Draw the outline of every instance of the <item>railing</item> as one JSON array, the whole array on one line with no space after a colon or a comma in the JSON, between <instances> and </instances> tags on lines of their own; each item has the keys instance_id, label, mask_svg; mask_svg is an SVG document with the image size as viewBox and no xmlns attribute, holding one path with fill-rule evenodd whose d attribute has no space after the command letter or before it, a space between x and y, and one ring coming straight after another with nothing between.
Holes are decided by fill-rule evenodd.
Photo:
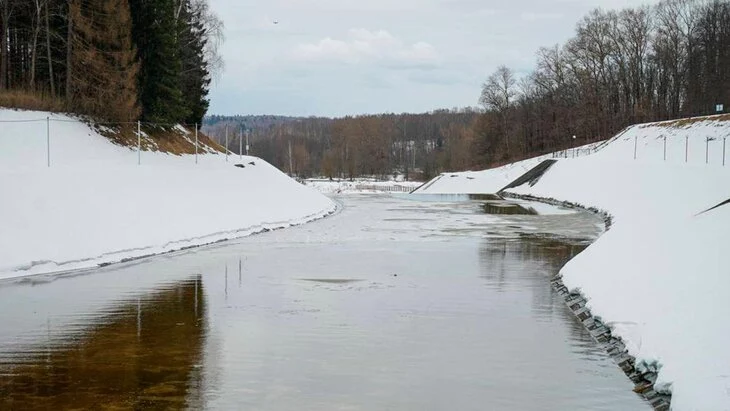
<instances>
[{"instance_id":1,"label":"railing","mask_svg":"<svg viewBox=\"0 0 730 411\"><path fill-rule=\"evenodd\" d=\"M589 155L594 153L599 150L596 148L571 148L551 153L551 158L574 158Z\"/></svg>"},{"instance_id":2,"label":"railing","mask_svg":"<svg viewBox=\"0 0 730 411\"><path fill-rule=\"evenodd\" d=\"M371 191L388 192L409 193L415 188L413 187L397 185L386 185L364 184L359 184L355 186L355 190L362 191Z\"/></svg>"}]
</instances>

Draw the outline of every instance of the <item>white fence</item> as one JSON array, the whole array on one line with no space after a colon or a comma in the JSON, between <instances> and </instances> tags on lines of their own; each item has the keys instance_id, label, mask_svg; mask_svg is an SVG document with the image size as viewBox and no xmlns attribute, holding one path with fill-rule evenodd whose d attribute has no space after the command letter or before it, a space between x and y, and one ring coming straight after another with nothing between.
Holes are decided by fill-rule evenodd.
<instances>
[{"instance_id":1,"label":"white fence","mask_svg":"<svg viewBox=\"0 0 730 411\"><path fill-rule=\"evenodd\" d=\"M195 147L191 162L198 163L199 154L212 152L211 148L199 142L197 124L193 125L164 124L137 122L94 123L93 126L85 123L81 120L55 114L44 118L37 118L37 113L29 112L2 110L0 114L0 168L34 167L51 167L55 165L68 165L100 160L115 147L98 138L86 137L120 126L132 127L136 140L130 148L134 155L125 150L126 161L133 164L142 164L144 147L155 146L156 142L150 141L142 126L165 127L178 130L182 138L186 139ZM232 153L228 150L226 158Z\"/></svg>"},{"instance_id":2,"label":"white fence","mask_svg":"<svg viewBox=\"0 0 730 411\"><path fill-rule=\"evenodd\" d=\"M362 191L372 191L387 192L408 193L415 189L415 187L396 185L387 185L365 184L359 184L355 186L355 190Z\"/></svg>"},{"instance_id":3,"label":"white fence","mask_svg":"<svg viewBox=\"0 0 730 411\"><path fill-rule=\"evenodd\" d=\"M656 137L650 136L638 136L618 138L610 144L592 148L576 147L551 153L551 158L575 158L593 154L604 149L616 152L618 158L657 162L661 161L679 164L726 166L729 161L728 156L728 136L709 136L702 138L685 136L681 137L674 136L668 139L664 134Z\"/></svg>"}]
</instances>

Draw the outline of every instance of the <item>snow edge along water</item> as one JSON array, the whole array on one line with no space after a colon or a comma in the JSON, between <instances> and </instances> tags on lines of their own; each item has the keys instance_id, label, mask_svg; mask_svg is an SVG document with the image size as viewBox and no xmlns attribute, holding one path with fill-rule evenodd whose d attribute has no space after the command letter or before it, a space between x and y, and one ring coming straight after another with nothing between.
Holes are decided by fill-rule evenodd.
<instances>
[{"instance_id":1,"label":"snow edge along water","mask_svg":"<svg viewBox=\"0 0 730 411\"><path fill-rule=\"evenodd\" d=\"M671 392L659 392L654 388L658 376L657 369L647 368L640 370L635 357L630 354L622 338L613 334L610 325L605 324L597 314L593 314L587 304L589 298L580 290L570 290L563 282L562 274L560 272L550 279L552 288L563 298L567 306L590 335L592 339L604 349L623 372L634 384L633 391L640 395L657 411L667 411L671 409ZM544 197L503 191L499 193L502 197L531 201L580 210L594 214L602 218L604 222L604 230L601 235L610 230L613 223L613 217L609 212L593 207L588 207L581 204Z\"/></svg>"},{"instance_id":2,"label":"snow edge along water","mask_svg":"<svg viewBox=\"0 0 730 411\"><path fill-rule=\"evenodd\" d=\"M299 218L277 222L264 222L248 227L220 232L193 238L172 241L160 246L152 246L126 250L113 251L99 256L82 259L59 262L51 261L36 261L3 273L6 277L0 277L0 284L27 281L32 278L47 276L51 277L84 272L119 264L127 263L222 243L254 235L302 225L329 217L342 211L343 206L340 202L332 200L333 206L327 209Z\"/></svg>"}]
</instances>

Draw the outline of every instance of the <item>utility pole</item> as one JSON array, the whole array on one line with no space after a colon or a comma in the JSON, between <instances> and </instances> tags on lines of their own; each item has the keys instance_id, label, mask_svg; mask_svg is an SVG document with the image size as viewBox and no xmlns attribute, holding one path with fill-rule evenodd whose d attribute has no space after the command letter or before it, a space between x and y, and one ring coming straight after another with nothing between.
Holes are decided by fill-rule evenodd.
<instances>
[{"instance_id":1,"label":"utility pole","mask_svg":"<svg viewBox=\"0 0 730 411\"><path fill-rule=\"evenodd\" d=\"M249 138L250 132L247 128L246 133L246 148L245 146L246 151L246 155L249 155Z\"/></svg>"},{"instance_id":2,"label":"utility pole","mask_svg":"<svg viewBox=\"0 0 730 411\"><path fill-rule=\"evenodd\" d=\"M243 126L240 127L239 138L239 161L242 161L243 149Z\"/></svg>"},{"instance_id":3,"label":"utility pole","mask_svg":"<svg viewBox=\"0 0 730 411\"><path fill-rule=\"evenodd\" d=\"M226 123L225 130L225 144L226 158L226 162L228 162L229 153L228 146L229 148L228 131L228 126Z\"/></svg>"},{"instance_id":4,"label":"utility pole","mask_svg":"<svg viewBox=\"0 0 730 411\"><path fill-rule=\"evenodd\" d=\"M291 142L290 140L288 145L289 157L289 172L290 176L293 176L292 157L292 151Z\"/></svg>"}]
</instances>

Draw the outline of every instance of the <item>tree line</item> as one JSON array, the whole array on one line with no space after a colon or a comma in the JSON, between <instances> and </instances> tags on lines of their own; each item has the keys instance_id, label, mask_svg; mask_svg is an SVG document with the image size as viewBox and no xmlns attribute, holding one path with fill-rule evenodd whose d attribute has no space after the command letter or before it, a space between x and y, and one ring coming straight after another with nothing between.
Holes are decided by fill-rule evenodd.
<instances>
[{"instance_id":1,"label":"tree line","mask_svg":"<svg viewBox=\"0 0 730 411\"><path fill-rule=\"evenodd\" d=\"M282 117L213 117L208 119L208 130L222 143L226 124L235 138L234 130L242 126L249 129L254 140L252 153L300 176L316 175L350 177L418 172L420 177L427 178L439 172L486 168L574 146L607 139L631 124L715 113L716 104L730 105L730 0L665 0L655 5L617 10L594 9L576 24L575 35L564 44L538 49L534 71L520 74L505 66L498 67L483 83L479 100L483 109L441 110L424 114L390 114L348 117L336 119L319 118L297 119Z\"/></svg>"},{"instance_id":2,"label":"tree line","mask_svg":"<svg viewBox=\"0 0 730 411\"><path fill-rule=\"evenodd\" d=\"M336 119L319 117L299 118L271 116L210 116L205 119L204 131L221 144L225 144L227 131L229 149L236 154L241 147L245 147L245 137L247 133L251 149L250 154L261 157L283 170L300 177L323 176L334 178L352 178L360 176L374 176L383 177L398 173L404 174L407 178L427 178L443 169L463 169L471 166L470 152L473 145L471 129L479 114L478 109L467 109L440 110L422 114L390 114L351 116Z\"/></svg>"},{"instance_id":3,"label":"tree line","mask_svg":"<svg viewBox=\"0 0 730 411\"><path fill-rule=\"evenodd\" d=\"M223 66L217 49L222 39L222 23L209 7L207 0L0 0L0 104L30 109L56 109L87 115L103 121L120 122L141 120L159 123L200 123L208 108L208 95L211 79Z\"/></svg>"},{"instance_id":4,"label":"tree line","mask_svg":"<svg viewBox=\"0 0 730 411\"><path fill-rule=\"evenodd\" d=\"M476 126L477 142L475 153L480 164L498 163L579 144L606 139L630 124L701 115L713 114L718 103L730 104L730 3L726 0L665 0L656 5L625 9L618 11L598 9L592 11L577 24L575 36L564 44L539 49L535 70L520 78L512 69L501 65L483 84L480 101L487 110Z\"/></svg>"}]
</instances>

